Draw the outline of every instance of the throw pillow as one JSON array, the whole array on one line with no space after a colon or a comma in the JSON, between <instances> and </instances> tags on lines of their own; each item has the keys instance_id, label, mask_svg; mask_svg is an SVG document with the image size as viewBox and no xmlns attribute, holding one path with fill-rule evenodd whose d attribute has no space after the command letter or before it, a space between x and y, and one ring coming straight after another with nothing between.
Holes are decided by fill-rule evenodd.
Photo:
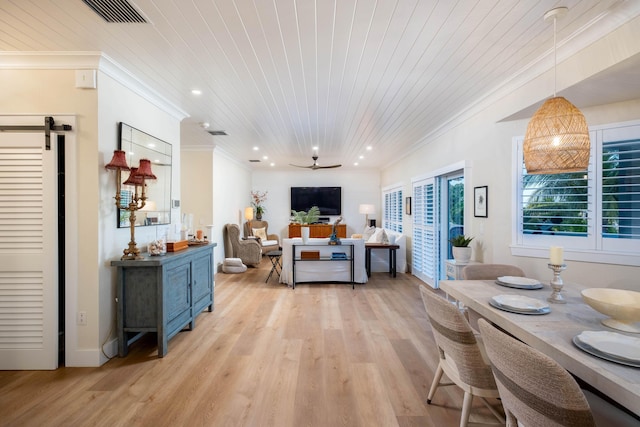
<instances>
[{"instance_id":1,"label":"throw pillow","mask_svg":"<svg viewBox=\"0 0 640 427\"><path fill-rule=\"evenodd\" d=\"M259 238L262 240L267 240L267 238L266 229L263 227L264 228L252 229L252 232L254 236Z\"/></svg>"},{"instance_id":2,"label":"throw pillow","mask_svg":"<svg viewBox=\"0 0 640 427\"><path fill-rule=\"evenodd\" d=\"M376 229L375 227L367 226L362 233L364 240L368 242L372 235L375 233Z\"/></svg>"},{"instance_id":3,"label":"throw pillow","mask_svg":"<svg viewBox=\"0 0 640 427\"><path fill-rule=\"evenodd\" d=\"M367 241L367 243L381 243L383 229L379 228L377 228L373 234Z\"/></svg>"},{"instance_id":4,"label":"throw pillow","mask_svg":"<svg viewBox=\"0 0 640 427\"><path fill-rule=\"evenodd\" d=\"M389 244L389 239L387 234L385 230L383 229L381 233L380 232L381 236L380 239L380 243L387 245Z\"/></svg>"}]
</instances>

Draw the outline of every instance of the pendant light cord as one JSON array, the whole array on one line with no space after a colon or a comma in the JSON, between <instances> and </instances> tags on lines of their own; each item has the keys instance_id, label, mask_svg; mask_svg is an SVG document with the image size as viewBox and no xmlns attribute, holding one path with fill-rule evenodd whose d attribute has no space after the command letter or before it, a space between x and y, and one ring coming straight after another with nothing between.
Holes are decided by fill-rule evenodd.
<instances>
[{"instance_id":1,"label":"pendant light cord","mask_svg":"<svg viewBox=\"0 0 640 427\"><path fill-rule=\"evenodd\" d=\"M555 16L553 20L554 28L554 41L553 39L554 47L554 91L553 95L555 99L556 96L557 78L557 57L556 36L556 24L557 20Z\"/></svg>"}]
</instances>

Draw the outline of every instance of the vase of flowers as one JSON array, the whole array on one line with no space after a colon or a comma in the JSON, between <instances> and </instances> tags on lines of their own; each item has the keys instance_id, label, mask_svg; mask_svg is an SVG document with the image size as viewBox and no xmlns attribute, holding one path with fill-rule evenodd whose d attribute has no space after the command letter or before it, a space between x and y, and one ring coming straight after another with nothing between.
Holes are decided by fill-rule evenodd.
<instances>
[{"instance_id":1,"label":"vase of flowers","mask_svg":"<svg viewBox=\"0 0 640 427\"><path fill-rule=\"evenodd\" d=\"M263 204L267 200L267 196L268 192L252 191L251 194L252 200L251 205L255 210L256 216L256 220L261 220L263 213L267 212Z\"/></svg>"}]
</instances>

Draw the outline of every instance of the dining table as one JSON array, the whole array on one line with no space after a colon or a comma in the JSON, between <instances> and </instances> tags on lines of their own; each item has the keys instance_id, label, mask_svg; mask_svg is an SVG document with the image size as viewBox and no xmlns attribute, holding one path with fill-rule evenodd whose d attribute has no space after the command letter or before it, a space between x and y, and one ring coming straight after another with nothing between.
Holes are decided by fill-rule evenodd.
<instances>
[{"instance_id":1,"label":"dining table","mask_svg":"<svg viewBox=\"0 0 640 427\"><path fill-rule=\"evenodd\" d=\"M607 317L593 309L582 300L581 291L586 287L573 283L565 283L562 290L566 304L548 303L550 309L547 314L520 314L496 308L489 303L493 297L501 295L520 295L530 297L546 303L552 291L548 283L543 283L542 289L517 289L500 285L495 280L440 280L440 287L445 293L468 311L470 319L481 317L496 325L523 342L549 356L574 375L640 418L640 367L629 366L602 359L584 351L576 346L573 341L574 337L586 331L608 331L639 338L640 334L636 334L610 329L600 322Z\"/></svg>"}]
</instances>

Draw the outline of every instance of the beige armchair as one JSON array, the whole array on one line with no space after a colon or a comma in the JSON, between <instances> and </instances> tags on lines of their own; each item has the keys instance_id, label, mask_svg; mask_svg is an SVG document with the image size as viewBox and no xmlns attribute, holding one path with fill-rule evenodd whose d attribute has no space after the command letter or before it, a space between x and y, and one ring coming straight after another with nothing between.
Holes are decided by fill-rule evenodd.
<instances>
[{"instance_id":1,"label":"beige armchair","mask_svg":"<svg viewBox=\"0 0 640 427\"><path fill-rule=\"evenodd\" d=\"M268 233L268 222L260 220L253 220L244 223L244 234L246 238L257 238L262 248L263 255L271 251L278 250L280 249L280 244L278 235ZM264 233L262 236L256 235Z\"/></svg>"},{"instance_id":2,"label":"beige armchair","mask_svg":"<svg viewBox=\"0 0 640 427\"><path fill-rule=\"evenodd\" d=\"M226 224L227 237L227 242L230 246L232 250L232 256L241 259L243 263L249 266L256 266L260 264L262 257L262 249L259 242L253 239L247 239L245 240L241 238L239 225L234 224Z\"/></svg>"}]
</instances>

